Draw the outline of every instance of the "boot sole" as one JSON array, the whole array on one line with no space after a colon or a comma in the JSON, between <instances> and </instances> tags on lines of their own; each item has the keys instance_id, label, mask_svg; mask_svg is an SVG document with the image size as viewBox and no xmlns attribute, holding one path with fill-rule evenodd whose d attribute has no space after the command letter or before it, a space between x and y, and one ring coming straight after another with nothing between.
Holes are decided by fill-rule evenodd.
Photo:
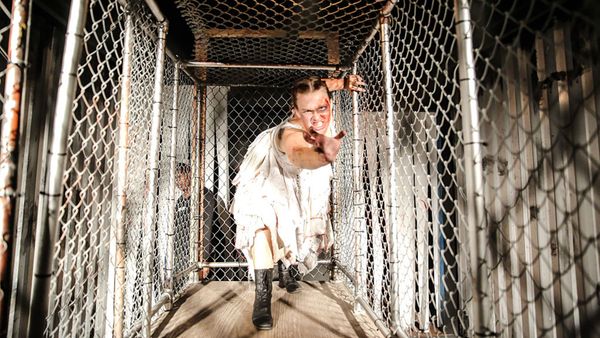
<instances>
[{"instance_id":1,"label":"boot sole","mask_svg":"<svg viewBox=\"0 0 600 338\"><path fill-rule=\"evenodd\" d=\"M270 327L256 327L257 330L261 331L265 331L272 330L272 326L268 326Z\"/></svg>"},{"instance_id":2,"label":"boot sole","mask_svg":"<svg viewBox=\"0 0 600 338\"><path fill-rule=\"evenodd\" d=\"M292 291L287 290L286 286L284 286L278 285L278 287L282 289L286 289L287 293L294 294L301 292L301 288L299 286L296 290Z\"/></svg>"},{"instance_id":3,"label":"boot sole","mask_svg":"<svg viewBox=\"0 0 600 338\"><path fill-rule=\"evenodd\" d=\"M301 289L299 288L295 289L297 290L290 291L286 289L287 293L294 294L300 293L301 291Z\"/></svg>"}]
</instances>

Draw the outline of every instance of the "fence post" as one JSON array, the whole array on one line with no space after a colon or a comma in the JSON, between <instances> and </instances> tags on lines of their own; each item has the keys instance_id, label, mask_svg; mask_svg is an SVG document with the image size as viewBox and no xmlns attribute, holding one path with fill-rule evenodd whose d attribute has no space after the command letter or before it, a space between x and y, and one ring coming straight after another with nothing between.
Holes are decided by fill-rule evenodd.
<instances>
[{"instance_id":1,"label":"fence post","mask_svg":"<svg viewBox=\"0 0 600 338\"><path fill-rule=\"evenodd\" d=\"M191 173L192 177L190 203L190 230L190 237L189 248L190 252L189 257L192 264L198 265L195 258L199 249L198 244L198 223L195 217L196 215L193 210L198 206L198 173L198 151L199 137L198 132L200 103L200 85L196 80L194 83L194 95L192 112L191 117L191 136L192 140L191 149ZM198 274L193 270L190 275L190 282L198 282Z\"/></svg>"},{"instance_id":2,"label":"fence post","mask_svg":"<svg viewBox=\"0 0 600 338\"><path fill-rule=\"evenodd\" d=\"M14 0L11 15L11 19L7 51L8 55L8 63L6 69L4 95L5 101L3 107L0 137L0 226L2 233L0 249L0 285L10 285L8 278L10 267L10 259L12 248L12 243L11 239L13 231L12 227L16 193L16 174L17 165L15 158L19 132L19 119L21 112L21 102L24 73L28 29L29 0ZM5 303L10 291L6 289L0 291L0 333L8 326L8 314L3 311L9 307Z\"/></svg>"},{"instance_id":3,"label":"fence post","mask_svg":"<svg viewBox=\"0 0 600 338\"><path fill-rule=\"evenodd\" d=\"M174 260L174 254L175 218L176 196L175 182L177 173L176 172L177 128L178 118L178 94L180 62L176 62L174 69L173 98L171 110L171 141L169 159L170 159L169 178L169 209L167 222L168 226L167 231L167 258L165 270L167 283L166 288L166 292L170 294L171 298L171 302L169 306L172 306L172 302L174 294L174 282L173 278Z\"/></svg>"},{"instance_id":4,"label":"fence post","mask_svg":"<svg viewBox=\"0 0 600 338\"><path fill-rule=\"evenodd\" d=\"M45 182L40 192L39 214L36 223L36 231L31 303L31 310L29 315L27 336L37 337L43 335L49 308L49 286L54 267L53 255L57 232L59 212L63 189L63 178L67 153L67 142L72 120L72 109L77 86L76 78L79 61L81 56L84 28L87 16L89 0L75 0L71 3L60 76L52 128L52 133L48 153ZM45 323L40 325L40 319Z\"/></svg>"},{"instance_id":5,"label":"fence post","mask_svg":"<svg viewBox=\"0 0 600 338\"><path fill-rule=\"evenodd\" d=\"M165 42L167 27L166 21L159 24L159 29L156 47L157 58L156 59L156 70L153 93L151 125L150 134L150 146L148 158L147 186L145 199L146 203L145 210L143 247L147 255L143 265L145 279L143 304L145 317L142 322L142 335L150 338L151 332L153 273L154 249L153 249L155 221L156 217L157 184L159 165L160 135L161 113L163 83L165 59Z\"/></svg>"},{"instance_id":6,"label":"fence post","mask_svg":"<svg viewBox=\"0 0 600 338\"><path fill-rule=\"evenodd\" d=\"M116 252L113 257L116 271L114 299L114 312L113 335L117 338L123 337L124 331L124 308L125 286L126 236L126 232L124 220L125 211L127 200L126 191L126 187L128 176L128 169L127 165L129 148L129 128L131 85L132 68L131 70L133 37L133 20L130 12L128 8L125 20L123 62L121 80L121 96L119 115L118 163L117 166L117 204L114 229L115 233Z\"/></svg>"},{"instance_id":7,"label":"fence post","mask_svg":"<svg viewBox=\"0 0 600 338\"><path fill-rule=\"evenodd\" d=\"M386 123L389 163L387 170L389 174L390 193L388 207L389 251L391 281L390 282L390 312L392 323L392 333L399 333L404 328L408 328L409 322L401 322L400 315L400 303L399 298L400 294L399 281L400 283L398 244L397 239L399 233L398 202L398 196L397 189L398 185L396 155L396 141L397 133L395 127L395 120L393 102L390 44L389 37L389 14L380 16L380 25L382 64L384 99L384 109L386 117Z\"/></svg>"},{"instance_id":8,"label":"fence post","mask_svg":"<svg viewBox=\"0 0 600 338\"><path fill-rule=\"evenodd\" d=\"M354 219L355 271L354 300L355 298L354 310L358 311L360 307L359 302L355 300L362 295L362 263L363 259L362 244L362 240L364 232L364 204L362 192L363 190L361 176L361 171L362 135L360 125L361 115L359 109L358 96L358 92L352 91L352 98L353 126L353 184L354 188L353 199ZM355 61L352 68L352 74L357 74L357 65Z\"/></svg>"},{"instance_id":9,"label":"fence post","mask_svg":"<svg viewBox=\"0 0 600 338\"><path fill-rule=\"evenodd\" d=\"M204 187L205 134L206 116L207 87L205 83L199 83L196 87L196 106L193 112L193 116L192 120L193 126L193 136L194 140L192 150L193 165L192 168L193 177L192 182L192 195L191 199L192 213L192 226L190 227L192 231L191 238L193 242L192 249L192 255L189 257L195 257L200 270L191 281L197 281L202 273L206 257L204 257L205 246L206 242L204 236Z\"/></svg>"},{"instance_id":10,"label":"fence post","mask_svg":"<svg viewBox=\"0 0 600 338\"><path fill-rule=\"evenodd\" d=\"M486 295L488 289L486 262L486 221L484 211L484 193L482 159L482 142L480 138L479 116L475 65L472 42L473 26L471 22L469 0L454 0L458 54L460 95L460 105L462 113L462 120L466 190L467 218L469 233L469 242L471 281L473 289L473 301L470 313L472 319L470 327L474 336L487 336L491 329L486 326L489 322L490 314L490 305Z\"/></svg>"}]
</instances>

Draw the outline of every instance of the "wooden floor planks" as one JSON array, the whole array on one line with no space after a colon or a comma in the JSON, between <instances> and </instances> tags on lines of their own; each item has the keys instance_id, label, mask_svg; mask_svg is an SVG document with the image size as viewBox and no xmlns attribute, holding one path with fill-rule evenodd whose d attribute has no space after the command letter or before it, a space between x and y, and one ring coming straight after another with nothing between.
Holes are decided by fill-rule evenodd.
<instances>
[{"instance_id":1,"label":"wooden floor planks","mask_svg":"<svg viewBox=\"0 0 600 338\"><path fill-rule=\"evenodd\" d=\"M350 305L343 300L347 295L341 284L313 282L302 282L302 292L295 294L288 294L274 283L272 309L274 320L274 329L267 331L257 331L251 323L251 315L254 298L254 285L250 282L212 282L205 285L193 285L175 305L171 311L164 313L153 331L153 337L216 337L220 338L273 337L313 337L317 338L358 337L382 337L368 319L361 315L355 316Z\"/></svg>"}]
</instances>

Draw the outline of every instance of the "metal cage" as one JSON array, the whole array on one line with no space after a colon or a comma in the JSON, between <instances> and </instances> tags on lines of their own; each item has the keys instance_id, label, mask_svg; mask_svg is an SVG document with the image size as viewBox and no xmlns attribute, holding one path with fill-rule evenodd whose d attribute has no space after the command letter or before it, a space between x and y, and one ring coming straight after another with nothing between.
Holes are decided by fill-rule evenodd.
<instances>
[{"instance_id":1,"label":"metal cage","mask_svg":"<svg viewBox=\"0 0 600 338\"><path fill-rule=\"evenodd\" d=\"M0 141L0 218L3 234L0 265L2 331L9 336L146 336L190 286L206 278L215 281L247 281L246 261L234 244L236 225L228 210L234 191L231 183L249 145L260 132L286 119L290 113L289 84L304 76L339 77L359 73L368 83L365 93L333 92L335 128L348 132L334 166L331 202L335 240L334 249L320 257L320 265L306 279L341 282L350 294L355 311L367 313L383 336L424 336L581 337L600 334L597 322L600 263L600 142L598 25L592 18L600 9L590 2L457 0L339 1L270 0L266 2L174 0L170 3L193 36L193 59L183 59L167 48L170 19L154 0L72 0L67 21L43 19L44 5L15 0L11 7L0 4L0 83L3 87ZM61 67L51 66L62 55ZM40 92L50 98L42 105ZM53 33L41 33L50 24Z\"/></svg>"}]
</instances>

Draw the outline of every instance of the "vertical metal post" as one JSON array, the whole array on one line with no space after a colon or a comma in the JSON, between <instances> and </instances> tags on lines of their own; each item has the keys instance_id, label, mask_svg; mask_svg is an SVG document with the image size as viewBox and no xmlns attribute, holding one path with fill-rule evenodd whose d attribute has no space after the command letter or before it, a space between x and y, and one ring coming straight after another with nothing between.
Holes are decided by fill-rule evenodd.
<instances>
[{"instance_id":1,"label":"vertical metal post","mask_svg":"<svg viewBox=\"0 0 600 338\"><path fill-rule=\"evenodd\" d=\"M8 48L8 62L5 75L5 80L3 114L0 133L0 227L2 236L0 246L0 285L10 285L8 279L10 262L12 229L13 210L15 202L16 164L15 158L19 131L19 122L21 103L22 85L25 62L27 34L27 28L29 9L29 0L14 0L11 15ZM7 320L8 316L3 310L7 307L5 303L9 290L0 290L0 328L4 331L8 324Z\"/></svg>"},{"instance_id":2,"label":"vertical metal post","mask_svg":"<svg viewBox=\"0 0 600 338\"><path fill-rule=\"evenodd\" d=\"M176 176L177 138L178 96L180 62L176 62L174 70L173 97L171 112L171 141L169 159L170 159L169 178L169 204L168 219L167 221L168 227L166 232L167 236L167 259L165 268L166 272L167 288L166 292L170 293L172 301L174 292L174 282L173 278L174 260L174 248L175 224L176 188L175 185Z\"/></svg>"},{"instance_id":3,"label":"vertical metal post","mask_svg":"<svg viewBox=\"0 0 600 338\"><path fill-rule=\"evenodd\" d=\"M153 246L155 231L156 210L157 196L157 184L159 165L160 135L161 111L163 83L165 59L165 42L167 26L166 22L162 22L159 26L158 36L156 46L156 69L153 94L150 136L150 146L148 158L147 186L145 199L146 203L145 210L143 247L147 255L144 260L143 265L143 269L145 278L144 287L143 302L144 316L142 322L142 335L149 338L151 334L153 271L154 251Z\"/></svg>"},{"instance_id":4,"label":"vertical metal post","mask_svg":"<svg viewBox=\"0 0 600 338\"><path fill-rule=\"evenodd\" d=\"M389 16L383 14L380 18L380 26L383 80L384 98L384 106L386 117L387 141L388 145L389 167L386 169L389 174L390 193L388 205L389 248L390 266L391 279L390 284L390 302L392 325L393 325L392 332L396 332L404 328L408 328L409 323L401 323L400 318L400 304L399 300L400 294L399 286L400 284L398 243L397 240L399 234L398 201L397 185L398 187L396 155L396 141L397 133L395 127L395 114L393 104L391 61L389 34ZM413 273L413 271L408 271L405 273Z\"/></svg>"},{"instance_id":5,"label":"vertical metal post","mask_svg":"<svg viewBox=\"0 0 600 338\"><path fill-rule=\"evenodd\" d=\"M205 212L204 207L204 201L205 197L204 193L205 183L205 165L206 154L204 150L206 149L205 142L206 144L206 117L207 107L208 89L205 82L201 87L202 91L202 99L200 107L199 134L199 147L198 187L199 205L197 218L199 221L199 233L202 243L202 249L201 256L204 261L209 257L205 257L205 247L211 239L206 237L204 231L206 226L204 216ZM207 226L213 226L211 224Z\"/></svg>"},{"instance_id":6,"label":"vertical metal post","mask_svg":"<svg viewBox=\"0 0 600 338\"><path fill-rule=\"evenodd\" d=\"M196 247L196 256L201 265L205 262L206 258L204 254L206 244L208 239L205 238L204 231L205 224L204 223L204 185L205 137L207 94L207 88L205 82L198 86L197 108L199 115L195 121L195 126L196 130L195 137L196 148L195 159L195 166L193 169L195 173L192 186L195 188L192 195L196 195L198 199L195 205L193 199L191 200L193 208L193 219L197 227L197 235L195 249Z\"/></svg>"},{"instance_id":7,"label":"vertical metal post","mask_svg":"<svg viewBox=\"0 0 600 338\"><path fill-rule=\"evenodd\" d=\"M459 80L461 101L462 123L464 142L464 162L466 186L467 218L469 233L469 242L471 277L471 281L473 289L473 301L470 313L472 320L472 334L476 336L487 336L490 330L485 326L489 323L490 301L485 296L488 292L485 252L486 232L486 221L484 211L484 192L482 162L482 152L480 135L478 101L476 83L476 76L472 42L473 25L471 23L469 0L454 0L455 11L457 42L459 57Z\"/></svg>"},{"instance_id":8,"label":"vertical metal post","mask_svg":"<svg viewBox=\"0 0 600 338\"><path fill-rule=\"evenodd\" d=\"M125 20L125 29L123 59L123 65L121 79L121 98L119 114L119 133L117 175L117 206L115 218L115 224L113 227L115 232L116 252L114 256L114 262L116 271L114 299L114 322L113 337L118 338L123 337L124 331L124 315L125 281L126 273L125 269L126 255L126 227L124 221L125 210L127 202L126 187L128 176L127 164L129 149L129 125L132 70L133 26L132 15L128 10Z\"/></svg>"},{"instance_id":9,"label":"vertical metal post","mask_svg":"<svg viewBox=\"0 0 600 338\"><path fill-rule=\"evenodd\" d=\"M45 321L48 315L49 305L49 286L54 267L53 260L53 250L56 239L58 223L58 215L62 197L63 181L67 152L67 141L71 124L73 103L77 86L76 75L82 49L83 33L88 11L88 0L74 0L71 4L67 26L67 30L56 104L52 127L52 134L48 151L47 164L45 182L40 192L40 204L36 227L35 248L31 303L27 336L37 337L43 335L46 324L40 325L40 320Z\"/></svg>"},{"instance_id":10,"label":"vertical metal post","mask_svg":"<svg viewBox=\"0 0 600 338\"><path fill-rule=\"evenodd\" d=\"M334 174L330 182L330 195L329 199L331 208L330 212L332 216L332 227L335 229L341 229L342 225L342 218L340 214L340 194L338 189L340 185L339 183L339 179L336 174L338 169L335 162L331 166ZM338 122L336 119L336 115L341 111L340 102L340 95L337 93L330 95L332 107L333 126L338 127ZM331 281L336 282L340 280L341 272L339 268L334 264L332 264L331 273L330 275ZM340 251L341 245L336 244L332 246L331 251L332 260L340 256L341 250Z\"/></svg>"},{"instance_id":11,"label":"vertical metal post","mask_svg":"<svg viewBox=\"0 0 600 338\"><path fill-rule=\"evenodd\" d=\"M352 91L352 98L353 124L353 133L354 137L353 144L353 181L354 191L353 195L354 201L353 205L354 215L354 239L355 261L355 269L354 274L355 278L354 293L354 300L362 295L362 263L363 259L362 246L362 241L364 230L364 203L362 194L361 165L362 137L360 125L361 115L359 109L358 96L358 92ZM357 74L357 64L353 63L352 74ZM359 311L359 303L355 302L354 310Z\"/></svg>"},{"instance_id":12,"label":"vertical metal post","mask_svg":"<svg viewBox=\"0 0 600 338\"><path fill-rule=\"evenodd\" d=\"M197 208L199 199L198 194L198 184L199 134L199 114L201 103L200 84L195 81L194 88L194 101L191 119L191 135L192 139L191 152L191 164L192 178L191 187L190 206L191 214L189 215L190 219L190 240L189 244L190 254L190 264L192 260L197 264L196 259L198 251L199 253L198 232L198 221L195 217L196 215L195 208ZM190 281L195 283L198 279L198 273L191 273L190 277Z\"/></svg>"}]
</instances>

